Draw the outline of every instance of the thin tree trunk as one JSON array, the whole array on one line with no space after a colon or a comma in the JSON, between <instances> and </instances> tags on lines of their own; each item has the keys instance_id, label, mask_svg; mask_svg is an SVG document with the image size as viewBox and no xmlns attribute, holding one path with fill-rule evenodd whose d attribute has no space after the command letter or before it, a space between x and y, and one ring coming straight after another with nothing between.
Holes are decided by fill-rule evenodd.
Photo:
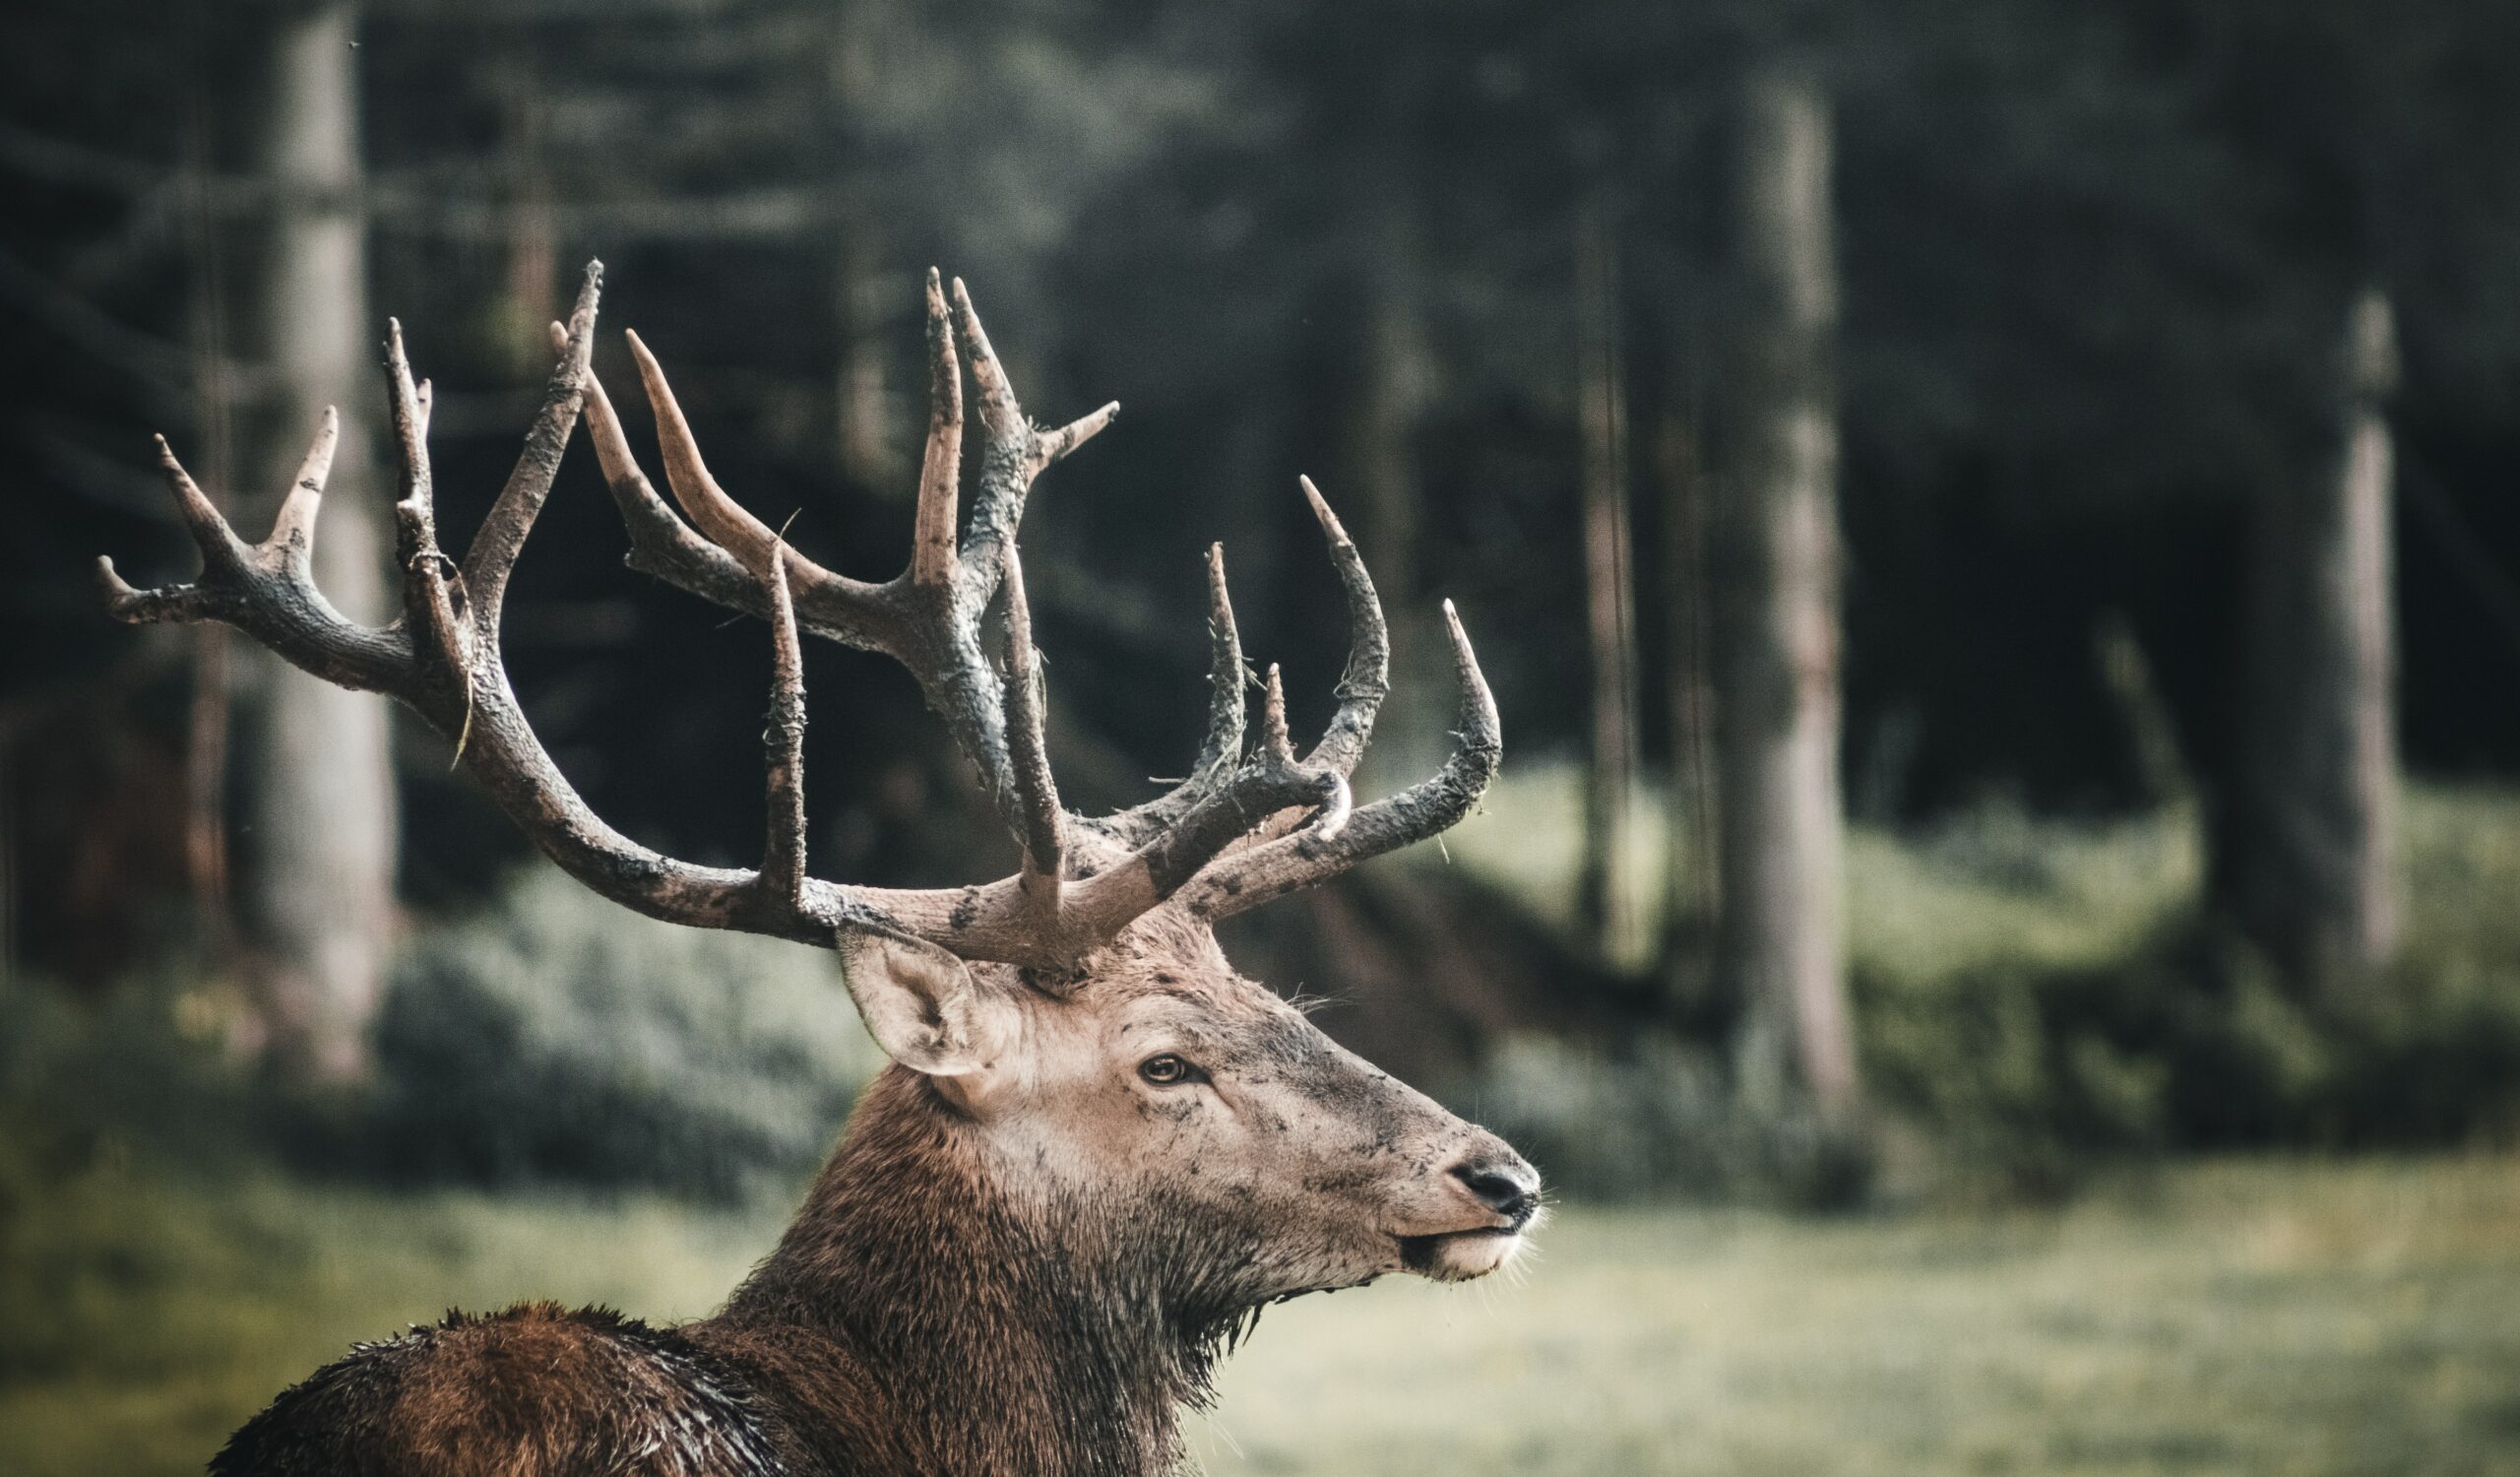
<instances>
[{"instance_id":1,"label":"thin tree trunk","mask_svg":"<svg viewBox=\"0 0 2520 1477\"><path fill-rule=\"evenodd\" d=\"M510 57L498 74L503 119L498 167L505 178L507 230L506 332L501 346L513 367L527 372L545 366L549 356L545 326L557 294L559 238L547 142L547 89L530 53Z\"/></svg>"},{"instance_id":2,"label":"thin tree trunk","mask_svg":"<svg viewBox=\"0 0 2520 1477\"><path fill-rule=\"evenodd\" d=\"M844 474L861 485L885 491L907 484L892 436L886 348L887 326L897 319L894 286L883 278L881 243L873 213L859 197L867 160L859 118L878 86L876 41L882 22L875 0L846 0L831 7L829 81L838 160L831 172L838 193L833 293L838 351L834 384L835 449Z\"/></svg>"},{"instance_id":3,"label":"thin tree trunk","mask_svg":"<svg viewBox=\"0 0 2520 1477\"><path fill-rule=\"evenodd\" d=\"M1704 1007L1712 991L1710 941L1722 908L1712 680L1706 479L1701 465L1697 419L1674 386L1665 399L1656 438L1656 459L1664 506L1664 609L1668 648L1665 694L1670 728L1670 781L1666 801L1665 961L1670 998L1685 1011Z\"/></svg>"},{"instance_id":4,"label":"thin tree trunk","mask_svg":"<svg viewBox=\"0 0 2520 1477\"><path fill-rule=\"evenodd\" d=\"M1734 268L1744 321L1735 326L1729 388L1738 398L1731 436L1720 572L1727 586L1717 635L1719 802L1724 906L1722 957L1744 1007L1737 1060L1745 1100L1762 1105L1805 1104L1833 1123L1852 1118L1858 1087L1845 984L1840 749L1839 546L1836 514L1838 440L1831 352L1838 300L1830 204L1831 129L1827 100L1808 77L1775 70L1754 78L1744 93L1733 203Z\"/></svg>"},{"instance_id":5,"label":"thin tree trunk","mask_svg":"<svg viewBox=\"0 0 2520 1477\"><path fill-rule=\"evenodd\" d=\"M904 484L889 430L887 359L884 352L882 298L887 295L871 222L852 213L842 222L836 254L834 292L840 354L835 377L835 448L844 474L860 485L885 491Z\"/></svg>"},{"instance_id":6,"label":"thin tree trunk","mask_svg":"<svg viewBox=\"0 0 2520 1477\"><path fill-rule=\"evenodd\" d=\"M228 628L214 622L193 627L191 637L192 693L187 715L185 850L188 890L201 938L221 959L233 953L234 935L228 873L228 772L234 684ZM211 131L206 100L197 85L188 95L184 152L189 213L189 341L195 380L195 424L202 443L202 467L213 487L231 490L235 484L225 302L227 289L214 192Z\"/></svg>"},{"instance_id":7,"label":"thin tree trunk","mask_svg":"<svg viewBox=\"0 0 2520 1477\"><path fill-rule=\"evenodd\" d=\"M2393 834L2397 781L2394 712L2395 642L2391 573L2392 443L2383 409L2395 376L2394 333L2388 299L2375 290L2361 295L2349 312L2340 358L2338 452L2326 477L2272 490L2260 504L2252 543L2243 739L2217 856L2218 893L2239 922L2294 977L2330 998L2348 994L2393 957L2400 928Z\"/></svg>"},{"instance_id":8,"label":"thin tree trunk","mask_svg":"<svg viewBox=\"0 0 2520 1477\"><path fill-rule=\"evenodd\" d=\"M1642 910L1628 845L1637 748L1635 686L1636 652L1630 548L1625 368L1620 338L1619 288L1614 217L1606 190L1596 190L1578 225L1579 423L1591 702L1580 903L1597 951L1614 965L1636 963L1644 948Z\"/></svg>"},{"instance_id":9,"label":"thin tree trunk","mask_svg":"<svg viewBox=\"0 0 2520 1477\"><path fill-rule=\"evenodd\" d=\"M237 749L244 766L240 901L261 972L274 1061L284 1070L313 1079L348 1080L366 1069L366 1030L378 1002L390 930L397 820L385 703L331 686L250 647L237 653L257 666L255 723ZM354 9L346 4L273 9L266 35L268 72L253 94L263 110L253 122L251 171L276 185L276 204L245 258L249 297L235 320L249 357L268 378L236 459L242 484L268 508L288 483L324 406L373 382L364 352L375 336L366 305L363 225L356 212L359 161ZM313 548L317 583L354 619L384 616L378 512L365 422L350 403Z\"/></svg>"},{"instance_id":10,"label":"thin tree trunk","mask_svg":"<svg viewBox=\"0 0 2520 1477\"><path fill-rule=\"evenodd\" d=\"M192 633L192 693L187 715L185 850L187 885L198 926L214 950L223 952L227 945L228 900L225 775L229 757L230 696L230 644L225 626L205 623Z\"/></svg>"}]
</instances>

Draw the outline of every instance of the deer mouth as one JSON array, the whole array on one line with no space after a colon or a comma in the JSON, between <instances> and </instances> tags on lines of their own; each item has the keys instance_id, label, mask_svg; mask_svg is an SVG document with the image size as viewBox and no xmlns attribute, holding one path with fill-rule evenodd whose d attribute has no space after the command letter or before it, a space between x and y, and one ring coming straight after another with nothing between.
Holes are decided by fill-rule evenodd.
<instances>
[{"instance_id":1,"label":"deer mouth","mask_svg":"<svg viewBox=\"0 0 2520 1477\"><path fill-rule=\"evenodd\" d=\"M1509 1263L1521 1250L1526 1224L1521 1222L1435 1234L1397 1237L1403 1264L1408 1271L1437 1281L1466 1281L1483 1277Z\"/></svg>"}]
</instances>

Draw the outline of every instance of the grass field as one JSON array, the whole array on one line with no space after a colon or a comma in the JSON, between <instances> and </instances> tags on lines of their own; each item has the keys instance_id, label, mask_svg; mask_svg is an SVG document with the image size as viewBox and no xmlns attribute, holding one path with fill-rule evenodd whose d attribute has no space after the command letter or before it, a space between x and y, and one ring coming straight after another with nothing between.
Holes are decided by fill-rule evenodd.
<instances>
[{"instance_id":1,"label":"grass field","mask_svg":"<svg viewBox=\"0 0 2520 1477\"><path fill-rule=\"evenodd\" d=\"M1456 1290L1402 1281L1276 1309L1227 1374L1221 1409L1191 1427L1208 1473L2520 1473L2520 1163L2484 1159L2209 1164L2117 1183L2064 1210L1801 1221L1754 1211L1568 1209L1548 1230L1525 1277ZM10 1245L0 1278L0 1471L9 1477L193 1472L228 1428L283 1384L345 1347L456 1304L482 1308L532 1293L612 1303L657 1318L704 1313L776 1234L776 1213L340 1192L266 1178L215 1191L112 1170L92 1175Z\"/></svg>"}]
</instances>

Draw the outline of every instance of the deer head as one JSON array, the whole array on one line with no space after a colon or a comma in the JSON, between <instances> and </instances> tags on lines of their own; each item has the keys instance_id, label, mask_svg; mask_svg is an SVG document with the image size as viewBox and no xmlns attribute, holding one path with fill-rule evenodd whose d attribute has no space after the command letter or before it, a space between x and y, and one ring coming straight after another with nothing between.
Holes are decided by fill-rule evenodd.
<instances>
[{"instance_id":1,"label":"deer head","mask_svg":"<svg viewBox=\"0 0 2520 1477\"><path fill-rule=\"evenodd\" d=\"M404 615L377 629L346 620L313 586L308 556L335 433L330 413L265 542L242 543L159 439L163 473L205 563L194 583L137 591L99 562L108 610L123 621L225 621L326 680L399 697L455 743L459 759L544 854L591 888L649 917L833 947L869 1031L896 1064L860 1112L949 1147L966 1179L1100 1254L1138 1265L1167 1316L1208 1331L1270 1299L1407 1269L1448 1279L1480 1276L1509 1257L1536 1213L1538 1178L1506 1145L1343 1051L1279 996L1235 975L1211 935L1213 922L1445 829L1467 813L1493 775L1501 747L1496 710L1457 617L1445 607L1462 690L1457 748L1435 776L1371 804L1352 805L1349 783L1387 688L1388 633L1362 559L1317 489L1302 482L1345 589L1353 644L1328 731L1300 755L1290 738L1279 672L1267 671L1257 743L1245 743L1246 673L1218 547L1209 551L1210 729L1193 773L1167 793L1115 815L1082 816L1063 806L1043 745L1043 688L1014 534L1033 480L1109 423L1116 404L1052 431L1026 418L961 284L926 283L932 404L909 568L880 585L840 576L801 555L716 483L655 357L631 335L679 517L642 475L589 362L601 267L592 264L569 324L551 326L559 359L518 465L460 563L438 543L426 441L430 390L413 380L395 325L387 357L401 478L396 511ZM500 612L509 576L582 410L640 569L769 624L774 668L766 744L767 834L759 867L729 870L677 861L622 836L586 806L528 727L501 662ZM808 874L802 764L802 632L888 654L912 672L1022 850L1014 874L971 887L910 891L834 882ZM967 518L961 516L965 363L976 390L979 458ZM808 1268L835 1231L808 1214L787 1269Z\"/></svg>"}]
</instances>

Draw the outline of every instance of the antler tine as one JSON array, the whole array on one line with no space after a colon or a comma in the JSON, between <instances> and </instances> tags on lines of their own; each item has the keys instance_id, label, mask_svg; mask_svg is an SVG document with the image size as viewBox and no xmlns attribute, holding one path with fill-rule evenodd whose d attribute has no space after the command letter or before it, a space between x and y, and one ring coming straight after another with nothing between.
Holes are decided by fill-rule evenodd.
<instances>
[{"instance_id":1,"label":"antler tine","mask_svg":"<svg viewBox=\"0 0 2520 1477\"><path fill-rule=\"evenodd\" d=\"M926 331L931 370L929 424L918 488L910 579L918 585L941 585L951 577L954 565L963 427L961 371L939 273L931 265L925 279Z\"/></svg>"},{"instance_id":2,"label":"antler tine","mask_svg":"<svg viewBox=\"0 0 2520 1477\"><path fill-rule=\"evenodd\" d=\"M121 579L107 556L97 560L97 578L110 615L131 623L153 623L213 618L222 602L210 586L229 586L285 571L303 582L310 552L317 500L328 477L338 437L338 414L327 407L316 435L267 538L261 545L246 546L191 477L162 434L156 437L160 468L179 514L204 560L204 578L194 583L152 590L138 590Z\"/></svg>"},{"instance_id":3,"label":"antler tine","mask_svg":"<svg viewBox=\"0 0 2520 1477\"><path fill-rule=\"evenodd\" d=\"M1351 623L1351 649L1335 693L1340 701L1321 738L1304 758L1305 765L1343 776L1352 775L1368 742L1377 713L1389 690L1390 634L1372 581L1355 545L1309 477L1299 477L1299 484L1326 537L1344 592ZM1125 834L1135 836L1175 820L1207 781L1202 778L1212 748L1202 750L1202 769L1168 794L1122 812L1110 820ZM1291 812L1262 820L1252 841L1267 842L1289 833L1305 818L1301 812ZM1233 738L1239 740L1239 674L1237 671ZM1221 592L1223 575L1220 554L1212 582Z\"/></svg>"},{"instance_id":4,"label":"antler tine","mask_svg":"<svg viewBox=\"0 0 2520 1477\"><path fill-rule=\"evenodd\" d=\"M1044 700L1040 665L1033 643L1029 604L1019 558L1012 544L1007 545L1003 580L1007 657L1004 676L1007 741L1023 827L1024 859L1022 885L1032 912L1056 926L1064 861L1064 814L1046 750Z\"/></svg>"},{"instance_id":5,"label":"antler tine","mask_svg":"<svg viewBox=\"0 0 2520 1477\"><path fill-rule=\"evenodd\" d=\"M95 570L108 614L127 623L221 621L238 626L286 659L332 683L363 690L396 690L412 673L411 637L405 628L365 628L342 616L312 584L310 554L314 521L338 441L338 414L328 408L266 541L256 546L243 543L183 466L163 436L156 437L160 467L179 515L202 554L203 570L193 582L140 590L122 580L109 557L98 557Z\"/></svg>"},{"instance_id":6,"label":"antler tine","mask_svg":"<svg viewBox=\"0 0 2520 1477\"><path fill-rule=\"evenodd\" d=\"M160 468L178 514L201 554L204 572L195 582L149 589L134 588L119 576L109 556L98 556L95 576L109 614L127 623L184 622L217 617L228 603L220 590L251 577L251 553L186 471L163 435L154 436Z\"/></svg>"},{"instance_id":7,"label":"antler tine","mask_svg":"<svg viewBox=\"0 0 2520 1477\"><path fill-rule=\"evenodd\" d=\"M729 553L696 534L659 495L632 455L618 415L598 378L590 372L584 384L585 420L605 482L620 513L632 546L624 560L633 568L665 580L723 606L767 617L771 610L760 582ZM565 347L568 331L556 321L550 327L556 350ZM822 632L848 641L836 632Z\"/></svg>"},{"instance_id":8,"label":"antler tine","mask_svg":"<svg viewBox=\"0 0 2520 1477\"><path fill-rule=\"evenodd\" d=\"M1207 565L1210 603L1211 667L1210 727L1193 775L1212 779L1229 770L1239 755L1245 721L1244 691L1248 679L1228 587L1223 544L1211 544Z\"/></svg>"},{"instance_id":9,"label":"antler tine","mask_svg":"<svg viewBox=\"0 0 2520 1477\"><path fill-rule=\"evenodd\" d=\"M1141 914L1170 898L1270 816L1310 812L1315 821L1302 840L1323 845L1337 840L1351 820L1351 791L1344 774L1295 758L1288 736L1283 679L1274 664L1266 675L1261 743L1249 758L1189 800L1185 811L1135 850L1122 865L1069 885L1056 939L1072 955L1109 939ZM1239 651L1228 636L1219 647L1229 647L1237 690L1232 721L1239 745ZM1218 576L1214 589L1222 596L1222 560L1211 563Z\"/></svg>"},{"instance_id":10,"label":"antler tine","mask_svg":"<svg viewBox=\"0 0 2520 1477\"><path fill-rule=\"evenodd\" d=\"M1269 759L1288 764L1294 762L1290 736L1280 665L1273 663L1266 670L1261 743L1262 751Z\"/></svg>"},{"instance_id":11,"label":"antler tine","mask_svg":"<svg viewBox=\"0 0 2520 1477\"><path fill-rule=\"evenodd\" d=\"M204 559L205 571L224 571L243 566L250 551L188 473L163 435L154 437L158 451L160 471L175 501L179 515Z\"/></svg>"},{"instance_id":12,"label":"antler tine","mask_svg":"<svg viewBox=\"0 0 2520 1477\"><path fill-rule=\"evenodd\" d=\"M800 918L806 913L806 827L803 791L802 739L806 720L800 643L784 561L776 546L763 563L770 595L775 674L763 740L765 745L766 838L759 884L769 905Z\"/></svg>"},{"instance_id":13,"label":"antler tine","mask_svg":"<svg viewBox=\"0 0 2520 1477\"><path fill-rule=\"evenodd\" d=\"M1310 478L1299 476L1299 484L1324 533L1343 588L1351 623L1351 651L1335 692L1340 702L1323 736L1306 760L1351 775L1367 746L1378 710L1389 691L1390 637L1376 592L1358 549Z\"/></svg>"},{"instance_id":14,"label":"antler tine","mask_svg":"<svg viewBox=\"0 0 2520 1477\"><path fill-rule=\"evenodd\" d=\"M1120 408L1115 400L1054 431L1037 430L1026 417L961 279L951 283L953 321L977 391L982 443L981 467L962 556L967 578L985 591L1002 568L993 551L996 545L1014 536L1033 481L1049 465L1074 451L1110 423Z\"/></svg>"},{"instance_id":15,"label":"antler tine","mask_svg":"<svg viewBox=\"0 0 2520 1477\"><path fill-rule=\"evenodd\" d=\"M1182 902L1194 916L1222 918L1325 879L1360 862L1444 831L1468 814L1491 782L1501 757L1501 728L1493 698L1452 604L1448 600L1442 609L1455 655L1461 701L1455 749L1434 777L1355 811L1341 826L1324 819L1304 831L1237 853L1210 867L1182 889Z\"/></svg>"},{"instance_id":16,"label":"antler tine","mask_svg":"<svg viewBox=\"0 0 2520 1477\"><path fill-rule=\"evenodd\" d=\"M439 546L434 523L433 473L426 446L427 400L423 385L414 385L399 320L389 318L387 355L390 415L398 447L397 554L404 576L407 628L428 643L416 653L423 663L434 660L470 693L473 682L472 642L446 574L451 563ZM469 722L459 731L469 737Z\"/></svg>"},{"instance_id":17,"label":"antler tine","mask_svg":"<svg viewBox=\"0 0 2520 1477\"><path fill-rule=\"evenodd\" d=\"M732 499L709 473L693 435L660 364L635 332L625 331L654 412L668 483L676 501L700 532L731 553L747 568L759 568L774 546L783 546L792 596L798 605L842 606L865 612L880 607L879 587L832 572L787 546L764 524Z\"/></svg>"},{"instance_id":18,"label":"antler tine","mask_svg":"<svg viewBox=\"0 0 2520 1477\"><path fill-rule=\"evenodd\" d=\"M117 571L110 556L99 556L94 563L94 576L108 615L128 624L183 623L220 618L220 605L210 593L194 583L145 589L132 586Z\"/></svg>"},{"instance_id":19,"label":"antler tine","mask_svg":"<svg viewBox=\"0 0 2520 1477\"><path fill-rule=\"evenodd\" d=\"M1228 588L1222 544L1212 544L1207 560L1210 611L1208 624L1211 641L1210 715L1206 738L1189 775L1163 796L1105 818L1102 824L1139 843L1179 819L1198 799L1229 775L1240 759L1246 717L1245 689L1249 681Z\"/></svg>"},{"instance_id":20,"label":"antler tine","mask_svg":"<svg viewBox=\"0 0 2520 1477\"><path fill-rule=\"evenodd\" d=\"M1120 408L1118 401L1112 401L1057 429L1036 431L1035 436L1036 473L1065 458L1109 425L1115 419Z\"/></svg>"},{"instance_id":21,"label":"antler tine","mask_svg":"<svg viewBox=\"0 0 2520 1477\"><path fill-rule=\"evenodd\" d=\"M293 560L310 560L316 520L338 444L340 420L337 407L326 407L316 434L277 516L266 546L284 551Z\"/></svg>"},{"instance_id":22,"label":"antler tine","mask_svg":"<svg viewBox=\"0 0 2520 1477\"><path fill-rule=\"evenodd\" d=\"M505 589L516 561L552 485L569 435L578 418L590 370L595 318L601 286L602 268L599 261L588 264L539 414L529 431L518 462L470 546L462 566L478 639L493 650L498 645Z\"/></svg>"}]
</instances>

